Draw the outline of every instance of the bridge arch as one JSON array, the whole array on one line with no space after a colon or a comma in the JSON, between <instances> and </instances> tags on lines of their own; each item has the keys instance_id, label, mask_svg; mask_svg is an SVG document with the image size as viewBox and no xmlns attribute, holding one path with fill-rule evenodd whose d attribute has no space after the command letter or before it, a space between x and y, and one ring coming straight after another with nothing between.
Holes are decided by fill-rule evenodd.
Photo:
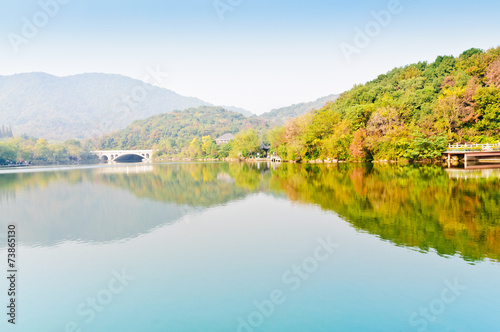
<instances>
[{"instance_id":1,"label":"bridge arch","mask_svg":"<svg viewBox=\"0 0 500 332\"><path fill-rule=\"evenodd\" d=\"M94 154L98 156L101 162L125 162L151 162L152 157L154 150L115 150L113 151L93 151Z\"/></svg>"},{"instance_id":2,"label":"bridge arch","mask_svg":"<svg viewBox=\"0 0 500 332\"><path fill-rule=\"evenodd\" d=\"M118 162L141 162L145 160L146 159L144 155L140 154L128 153L130 154L125 154L115 157L113 161Z\"/></svg>"}]
</instances>

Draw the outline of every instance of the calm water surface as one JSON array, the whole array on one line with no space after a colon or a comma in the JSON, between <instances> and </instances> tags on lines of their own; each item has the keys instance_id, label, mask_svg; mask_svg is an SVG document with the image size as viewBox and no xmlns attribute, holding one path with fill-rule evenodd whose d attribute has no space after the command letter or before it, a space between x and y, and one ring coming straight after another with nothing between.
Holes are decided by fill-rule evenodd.
<instances>
[{"instance_id":1,"label":"calm water surface","mask_svg":"<svg viewBox=\"0 0 500 332\"><path fill-rule=\"evenodd\" d=\"M217 163L101 166L80 169L46 168L36 171L22 170L17 173L0 172L0 256L2 271L6 270L6 232L8 223L17 223L19 247L18 313L16 326L8 325L5 313L1 314L0 331L187 331L288 331L292 332L343 331L500 331L500 173L493 171L447 171L437 167L338 165L256 165ZM2 277L0 283L0 300L4 309L7 303L7 280Z\"/></svg>"}]
</instances>

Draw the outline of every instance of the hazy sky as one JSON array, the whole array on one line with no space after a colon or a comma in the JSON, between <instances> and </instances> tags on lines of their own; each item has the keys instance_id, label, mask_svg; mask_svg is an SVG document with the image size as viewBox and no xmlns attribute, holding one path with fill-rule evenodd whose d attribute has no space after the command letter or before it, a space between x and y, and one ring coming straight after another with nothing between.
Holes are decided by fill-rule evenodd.
<instances>
[{"instance_id":1,"label":"hazy sky","mask_svg":"<svg viewBox=\"0 0 500 332\"><path fill-rule=\"evenodd\" d=\"M37 71L41 71L60 76L91 72L116 73L148 81L187 96L194 96L211 103L238 106L259 114L274 108L349 90L354 84L363 83L393 68L422 60L432 61L439 55L456 55L472 47L486 48L500 46L500 2L496 0L465 1L461 0L430 1L424 0L349 1L323 0L286 1L282 0L145 0L59 0L58 8L54 7L55 0L0 0L0 75ZM156 80L148 79L148 68L158 68L169 75ZM377 24L372 12L384 11ZM360 37L359 30L368 31L368 36ZM41 3L47 3L45 11L51 15L43 13ZM347 58L341 47L351 52Z\"/></svg>"}]
</instances>

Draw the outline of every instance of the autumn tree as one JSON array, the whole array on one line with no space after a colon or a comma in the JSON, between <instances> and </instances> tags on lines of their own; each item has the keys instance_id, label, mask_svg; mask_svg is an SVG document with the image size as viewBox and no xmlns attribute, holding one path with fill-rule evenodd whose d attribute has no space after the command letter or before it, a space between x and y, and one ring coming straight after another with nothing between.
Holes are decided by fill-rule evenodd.
<instances>
[{"instance_id":1,"label":"autumn tree","mask_svg":"<svg viewBox=\"0 0 500 332\"><path fill-rule=\"evenodd\" d=\"M210 136L206 136L202 137L202 151L204 155L208 157L212 157L212 158L217 156L217 153L218 147L214 139Z\"/></svg>"},{"instance_id":2,"label":"autumn tree","mask_svg":"<svg viewBox=\"0 0 500 332\"><path fill-rule=\"evenodd\" d=\"M491 64L486 74L486 81L489 86L500 88L500 56L498 59Z\"/></svg>"},{"instance_id":3,"label":"autumn tree","mask_svg":"<svg viewBox=\"0 0 500 332\"><path fill-rule=\"evenodd\" d=\"M202 153L202 143L196 138L194 138L190 143L188 150L188 154L190 158L193 158L200 157Z\"/></svg>"},{"instance_id":4,"label":"autumn tree","mask_svg":"<svg viewBox=\"0 0 500 332\"><path fill-rule=\"evenodd\" d=\"M365 143L366 137L366 130L364 129L359 129L354 133L352 143L351 143L349 148L353 159L358 161L365 160L367 156Z\"/></svg>"}]
</instances>

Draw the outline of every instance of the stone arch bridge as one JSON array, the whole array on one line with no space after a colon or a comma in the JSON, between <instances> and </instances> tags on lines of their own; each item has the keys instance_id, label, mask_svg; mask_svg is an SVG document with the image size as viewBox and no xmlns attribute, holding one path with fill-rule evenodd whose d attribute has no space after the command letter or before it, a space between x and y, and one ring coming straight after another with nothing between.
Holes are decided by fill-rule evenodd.
<instances>
[{"instance_id":1,"label":"stone arch bridge","mask_svg":"<svg viewBox=\"0 0 500 332\"><path fill-rule=\"evenodd\" d=\"M109 151L91 151L96 155L97 155L102 162L125 162L129 159L133 157L141 157L143 162L152 162L152 156L154 152L153 150L111 150Z\"/></svg>"}]
</instances>

